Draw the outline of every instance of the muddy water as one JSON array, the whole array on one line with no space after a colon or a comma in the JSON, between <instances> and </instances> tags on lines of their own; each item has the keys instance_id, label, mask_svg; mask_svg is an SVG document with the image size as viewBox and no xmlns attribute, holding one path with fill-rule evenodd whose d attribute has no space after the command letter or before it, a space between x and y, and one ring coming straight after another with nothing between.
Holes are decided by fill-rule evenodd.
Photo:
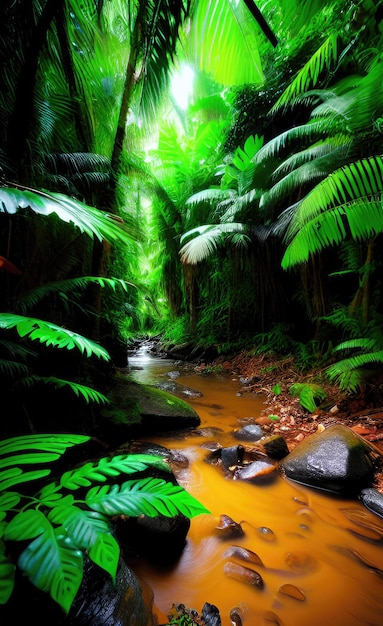
<instances>
[{"instance_id":1,"label":"muddy water","mask_svg":"<svg viewBox=\"0 0 383 626\"><path fill-rule=\"evenodd\" d=\"M180 437L157 437L150 440L172 449L182 451L189 460L189 467L177 475L178 481L207 507L210 513L193 518L183 555L171 570L161 571L145 563L135 564L136 571L153 588L158 624L165 624L173 603L182 603L200 612L206 601L219 608L223 626L232 626L231 611L236 606L245 626L383 626L383 520L367 510L357 501L336 498L315 490L306 488L279 476L264 484L251 484L226 478L219 467L210 465L205 460L209 453L208 447L216 441L223 446L238 444L231 431L239 426L238 419L258 416L265 408L263 400L253 394L238 395L239 382L220 374L202 377L190 372L183 372L176 382L203 392L202 398L185 398L200 415L202 435L187 435ZM178 369L172 362L135 359L130 361L131 366L145 368L132 373L138 382L152 383L168 379L168 372ZM244 534L238 537L225 536L222 530L222 514L241 524ZM247 554L233 546L255 553L261 562L255 564L240 558ZM258 572L249 581L247 574L238 576L238 566Z\"/></svg>"}]
</instances>

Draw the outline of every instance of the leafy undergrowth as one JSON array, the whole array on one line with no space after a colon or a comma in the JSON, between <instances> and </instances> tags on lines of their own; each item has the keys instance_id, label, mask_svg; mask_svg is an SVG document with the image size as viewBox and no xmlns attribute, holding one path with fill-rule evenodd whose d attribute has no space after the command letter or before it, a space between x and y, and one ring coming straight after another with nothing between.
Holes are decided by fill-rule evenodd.
<instances>
[{"instance_id":1,"label":"leafy undergrowth","mask_svg":"<svg viewBox=\"0 0 383 626\"><path fill-rule=\"evenodd\" d=\"M267 433L283 435L290 451L307 437L335 423L347 426L372 444L383 456L383 408L380 397L366 391L355 394L343 394L338 387L331 384L321 372L300 373L294 365L294 357L282 358L268 354L252 355L244 351L230 358L220 357L206 367L214 369L220 368L239 381L239 393L254 393L265 397L265 408L257 421ZM301 384L319 386L325 393L325 397L317 402L318 406L311 412L302 406L302 399L291 391ZM377 472L375 487L383 494L383 466L382 471ZM197 370L203 372L204 366L198 366Z\"/></svg>"}]
</instances>

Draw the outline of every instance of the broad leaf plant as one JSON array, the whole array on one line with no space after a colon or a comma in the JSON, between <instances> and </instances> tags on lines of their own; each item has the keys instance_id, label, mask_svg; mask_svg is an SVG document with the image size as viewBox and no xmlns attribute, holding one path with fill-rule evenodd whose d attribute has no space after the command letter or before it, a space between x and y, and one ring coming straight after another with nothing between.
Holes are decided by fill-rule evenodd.
<instances>
[{"instance_id":1,"label":"broad leaf plant","mask_svg":"<svg viewBox=\"0 0 383 626\"><path fill-rule=\"evenodd\" d=\"M57 461L68 448L86 443L91 437L74 434L38 434L10 438L0 442L0 604L6 604L14 591L17 567L37 588L47 593L68 613L82 582L84 554L109 574L115 582L120 553L120 547L113 535L113 517L118 516L163 516L172 517L180 513L189 518L209 511L178 484L157 477L133 478L128 476L150 469L171 474L170 466L160 457L144 454L123 454L102 458L67 471L58 478L47 482L53 471L51 464ZM18 554L15 558L9 546L15 542L23 542ZM36 480L36 492L30 489Z\"/></svg>"}]
</instances>

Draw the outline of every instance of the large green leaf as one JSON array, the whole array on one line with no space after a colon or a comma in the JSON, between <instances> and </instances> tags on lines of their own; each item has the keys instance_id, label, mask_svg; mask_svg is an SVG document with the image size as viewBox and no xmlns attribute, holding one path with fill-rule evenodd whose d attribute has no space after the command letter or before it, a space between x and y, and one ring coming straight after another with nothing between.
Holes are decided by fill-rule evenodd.
<instances>
[{"instance_id":1,"label":"large green leaf","mask_svg":"<svg viewBox=\"0 0 383 626\"><path fill-rule=\"evenodd\" d=\"M0 540L0 605L7 603L13 591L15 582L15 576L16 568L15 564L10 561L7 554L8 551L3 541Z\"/></svg>"},{"instance_id":2,"label":"large green leaf","mask_svg":"<svg viewBox=\"0 0 383 626\"><path fill-rule=\"evenodd\" d=\"M47 321L35 318L27 317L9 313L0 313L0 328L9 330L15 328L20 337L26 337L32 340L36 340L48 346L70 350L76 348L82 353L89 357L94 355L107 361L111 359L107 351L98 344L74 332Z\"/></svg>"},{"instance_id":3,"label":"large green leaf","mask_svg":"<svg viewBox=\"0 0 383 626\"><path fill-rule=\"evenodd\" d=\"M192 22L192 35L190 39L193 49L196 66L212 75L217 82L226 86L263 83L264 78L262 66L258 48L258 42L260 38L260 30L256 21L243 3L234 2L234 0L199 0L196 13Z\"/></svg>"},{"instance_id":4,"label":"large green leaf","mask_svg":"<svg viewBox=\"0 0 383 626\"><path fill-rule=\"evenodd\" d=\"M7 541L23 541L33 539L45 532L51 530L51 524L43 513L37 509L30 509L19 513L9 522L4 535L4 539Z\"/></svg>"},{"instance_id":5,"label":"large green leaf","mask_svg":"<svg viewBox=\"0 0 383 626\"><path fill-rule=\"evenodd\" d=\"M0 491L6 490L15 485L23 483L27 483L31 481L40 479L45 477L49 475L51 471L50 469L38 470L27 472L23 472L19 467L15 467L5 470L0 473Z\"/></svg>"},{"instance_id":6,"label":"large green leaf","mask_svg":"<svg viewBox=\"0 0 383 626\"><path fill-rule=\"evenodd\" d=\"M285 268L308 260L309 256L327 247L336 245L348 238L356 240L365 240L383 232L382 196L383 192L383 158L379 155L360 160L338 169L315 187L299 204L286 235L288 246L281 264Z\"/></svg>"},{"instance_id":7,"label":"large green leaf","mask_svg":"<svg viewBox=\"0 0 383 626\"><path fill-rule=\"evenodd\" d=\"M150 477L145 479L128 481L120 485L106 485L90 489L86 496L86 503L91 509L110 515L120 515L137 516L143 514L153 518L159 514L169 517L182 513L190 518L200 514L209 512L206 508L180 486L157 478Z\"/></svg>"},{"instance_id":8,"label":"large green leaf","mask_svg":"<svg viewBox=\"0 0 383 626\"><path fill-rule=\"evenodd\" d=\"M83 571L83 553L74 547L62 528L54 529L47 520L48 524L45 531L27 546L18 559L18 566L34 585L43 591L49 592L53 599L62 607L64 611L68 612L82 581Z\"/></svg>"},{"instance_id":9,"label":"large green leaf","mask_svg":"<svg viewBox=\"0 0 383 626\"><path fill-rule=\"evenodd\" d=\"M141 454L133 454L131 455L117 455L109 458L105 457L96 463L89 463L69 471L63 474L60 480L60 485L68 489L76 489L90 486L92 482L105 482L108 477L115 477L121 474L129 474L145 470L151 467L156 468L167 472L171 471L169 466L160 456Z\"/></svg>"},{"instance_id":10,"label":"large green leaf","mask_svg":"<svg viewBox=\"0 0 383 626\"><path fill-rule=\"evenodd\" d=\"M110 533L102 533L97 536L97 540L92 546L89 552L89 558L98 565L110 574L114 582L115 582L120 553L120 548L118 543Z\"/></svg>"},{"instance_id":11,"label":"large green leaf","mask_svg":"<svg viewBox=\"0 0 383 626\"><path fill-rule=\"evenodd\" d=\"M52 213L56 213L63 222L71 222L83 232L100 240L121 240L126 243L128 236L121 224L113 219L107 214L95 208L62 194L24 188L2 187L0 191L0 212L13 213L30 208L36 213L47 216Z\"/></svg>"},{"instance_id":12,"label":"large green leaf","mask_svg":"<svg viewBox=\"0 0 383 626\"><path fill-rule=\"evenodd\" d=\"M63 454L67 448L76 445L89 441L90 437L86 435L70 434L40 434L36 435L31 435L19 436L3 440L0 444L0 455L9 454L15 452L20 452L23 450L29 450L33 449L43 451L47 451L59 454Z\"/></svg>"},{"instance_id":13,"label":"large green leaf","mask_svg":"<svg viewBox=\"0 0 383 626\"><path fill-rule=\"evenodd\" d=\"M96 512L82 509L74 505L68 505L62 501L59 505L52 509L48 514L48 518L53 524L65 527L67 534L71 538L73 545L82 550L90 550L97 540L98 535L108 533L110 529L108 518L104 515Z\"/></svg>"}]
</instances>

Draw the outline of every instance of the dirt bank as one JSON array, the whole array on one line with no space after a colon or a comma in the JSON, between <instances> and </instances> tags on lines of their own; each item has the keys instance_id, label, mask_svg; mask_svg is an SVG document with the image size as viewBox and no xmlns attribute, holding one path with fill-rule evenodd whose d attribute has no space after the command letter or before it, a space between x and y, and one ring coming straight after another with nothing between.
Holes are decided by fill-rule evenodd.
<instances>
[{"instance_id":1,"label":"dirt bank","mask_svg":"<svg viewBox=\"0 0 383 626\"><path fill-rule=\"evenodd\" d=\"M262 415L258 420L266 431L272 433L279 433L285 438L290 451L308 436L334 423L346 425L373 445L382 456L382 470L377 473L376 486L383 494L383 406L377 406L376 397L366 392L348 395L341 392L338 387L331 385L320 372L300 374L295 367L293 358L280 359L269 355L260 355L252 356L245 351L231 358L220 357L208 366L197 366L202 374L205 368L222 368L238 381L239 393L263 394L266 398L265 408ZM310 412L301 405L299 398L290 394L292 385L305 382L318 384L324 391L326 395L314 412Z\"/></svg>"}]
</instances>

